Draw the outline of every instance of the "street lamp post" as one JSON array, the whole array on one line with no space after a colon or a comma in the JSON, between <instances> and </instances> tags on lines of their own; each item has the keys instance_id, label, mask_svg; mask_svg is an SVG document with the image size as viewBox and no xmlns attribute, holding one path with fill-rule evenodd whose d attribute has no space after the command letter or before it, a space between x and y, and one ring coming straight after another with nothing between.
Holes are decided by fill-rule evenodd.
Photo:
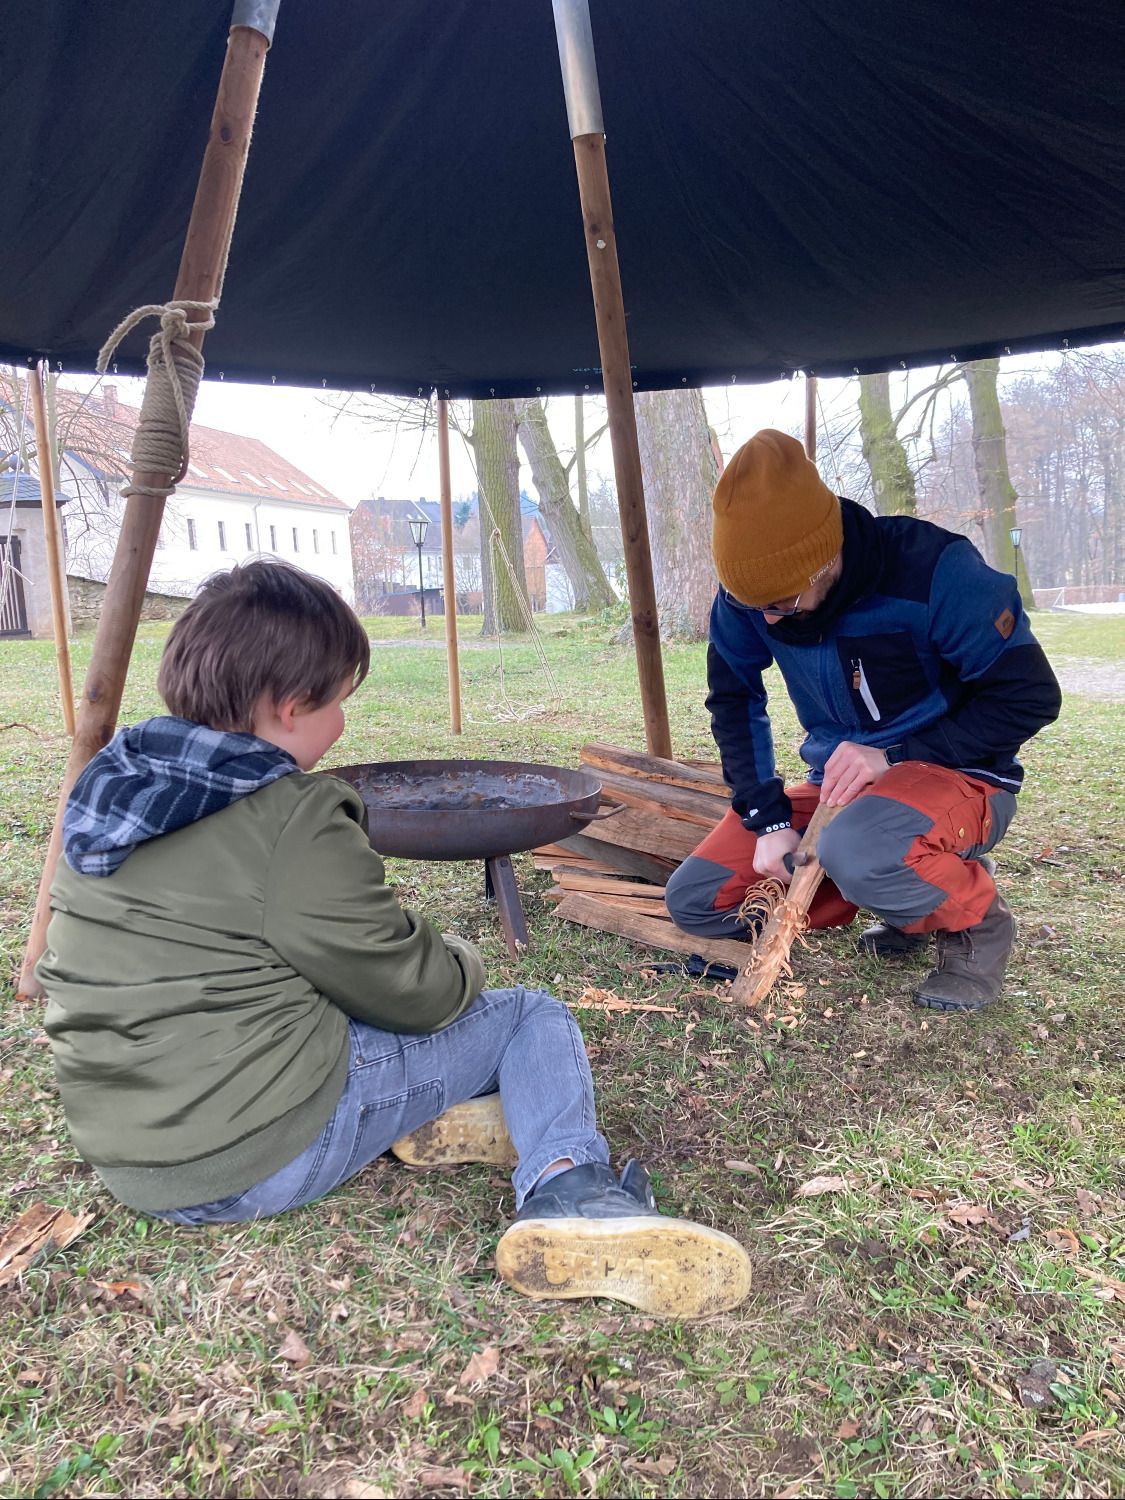
<instances>
[{"instance_id":1,"label":"street lamp post","mask_svg":"<svg viewBox=\"0 0 1125 1500\"><path fill-rule=\"evenodd\" d=\"M421 628L426 629L426 621L424 591L423 562L422 551L429 523L427 518L422 516L410 519L409 525L414 543L418 550L419 580L419 585L421 620Z\"/></svg>"},{"instance_id":2,"label":"street lamp post","mask_svg":"<svg viewBox=\"0 0 1125 1500\"><path fill-rule=\"evenodd\" d=\"M1019 584L1020 571L1019 567L1020 559L1020 548L1022 536L1022 528L1017 526L1010 528L1009 535L1014 549L1015 573L1018 588Z\"/></svg>"}]
</instances>

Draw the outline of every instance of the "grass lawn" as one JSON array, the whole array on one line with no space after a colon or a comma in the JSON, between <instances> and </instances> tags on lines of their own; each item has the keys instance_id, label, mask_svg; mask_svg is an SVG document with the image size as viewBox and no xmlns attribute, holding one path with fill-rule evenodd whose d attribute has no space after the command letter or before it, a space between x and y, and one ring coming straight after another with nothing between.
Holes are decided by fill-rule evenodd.
<instances>
[{"instance_id":1,"label":"grass lawn","mask_svg":"<svg viewBox=\"0 0 1125 1500\"><path fill-rule=\"evenodd\" d=\"M69 1147L36 1006L16 1003L9 983L0 1010L0 1146L7 1222L35 1201L97 1212L86 1234L0 1290L0 1494L26 1496L676 1496L1121 1495L1125 1490L1125 1027L1122 1023L1122 712L1103 687L1125 648L1124 620L1046 614L1040 633L1070 690L1061 720L1027 749L1028 791L999 859L999 879L1021 925L1005 1003L978 1017L954 1018L912 1009L908 989L923 960L881 967L857 956L847 932L817 937L798 957L801 1025L735 1012L715 985L648 972L641 949L555 921L540 895L549 880L518 859L533 948L518 965L509 960L475 866L390 863L403 897L480 944L494 983L542 984L574 1003L590 988L673 1008L674 1014L580 1010L611 1145L653 1164L661 1206L725 1228L745 1241L755 1261L755 1292L738 1312L696 1325L655 1323L610 1304L536 1306L495 1282L490 1257L512 1202L503 1174L484 1167L423 1176L384 1158L327 1200L274 1222L193 1232L162 1226L115 1205ZM464 736L447 735L445 655L399 621L370 623L382 640L334 760L490 755L576 765L578 746L593 737L644 748L632 655L602 623L544 621L546 670L530 642L484 649L464 630ZM18 968L64 755L50 644L0 642L0 863L5 980ZM700 647L669 647L665 662L677 754L711 755ZM153 685L164 627L143 627L122 712L126 721L159 711ZM785 771L797 776L797 730L778 688L776 721ZM835 1186L813 1197L797 1191L818 1176Z\"/></svg>"}]
</instances>

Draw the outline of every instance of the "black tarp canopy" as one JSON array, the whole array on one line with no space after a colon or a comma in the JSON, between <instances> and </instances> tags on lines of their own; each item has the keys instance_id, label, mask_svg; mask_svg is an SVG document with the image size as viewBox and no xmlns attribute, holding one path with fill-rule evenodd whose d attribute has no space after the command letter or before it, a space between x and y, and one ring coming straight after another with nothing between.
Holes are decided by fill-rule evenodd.
<instances>
[{"instance_id":1,"label":"black tarp canopy","mask_svg":"<svg viewBox=\"0 0 1125 1500\"><path fill-rule=\"evenodd\" d=\"M1125 337L1125 7L1120 0L708 0L590 0L631 352L638 389L769 379L798 368L836 374ZM207 340L208 373L246 380L481 396L599 388L598 349L550 0L281 0L219 321ZM130 309L171 295L231 17L228 0L39 0L6 6L0 49L5 144L0 243L0 358L46 356L67 371L89 370L105 333ZM140 369L148 330L123 348L120 368Z\"/></svg>"}]
</instances>

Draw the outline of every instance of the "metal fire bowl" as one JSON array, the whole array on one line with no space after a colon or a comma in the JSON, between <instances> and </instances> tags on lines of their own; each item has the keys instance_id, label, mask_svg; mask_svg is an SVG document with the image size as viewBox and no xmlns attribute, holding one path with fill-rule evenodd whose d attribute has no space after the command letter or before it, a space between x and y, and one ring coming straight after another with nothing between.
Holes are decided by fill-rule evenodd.
<instances>
[{"instance_id":1,"label":"metal fire bowl","mask_svg":"<svg viewBox=\"0 0 1125 1500\"><path fill-rule=\"evenodd\" d=\"M601 784L588 773L544 765L501 761L441 760L373 763L332 768L326 773L347 781L360 793L368 810L370 843L382 855L422 860L492 859L560 840L580 831L596 814L601 796Z\"/></svg>"}]
</instances>

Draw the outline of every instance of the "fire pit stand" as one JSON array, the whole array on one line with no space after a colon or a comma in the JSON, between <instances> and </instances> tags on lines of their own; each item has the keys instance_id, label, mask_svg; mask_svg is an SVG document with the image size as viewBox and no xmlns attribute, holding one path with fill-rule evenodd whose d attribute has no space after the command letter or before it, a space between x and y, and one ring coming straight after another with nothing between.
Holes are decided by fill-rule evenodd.
<instances>
[{"instance_id":1,"label":"fire pit stand","mask_svg":"<svg viewBox=\"0 0 1125 1500\"><path fill-rule=\"evenodd\" d=\"M508 950L514 959L530 944L526 922L510 855L560 841L582 830L590 821L611 816L619 807L598 811L602 796L601 783L589 773L533 763L452 760L372 763L330 769L327 773L347 781L359 792L367 808L369 839L379 854L417 860L484 860L486 900L495 900Z\"/></svg>"},{"instance_id":2,"label":"fire pit stand","mask_svg":"<svg viewBox=\"0 0 1125 1500\"><path fill-rule=\"evenodd\" d=\"M485 859L485 898L495 901L509 954L515 959L529 944L529 937L519 889L510 856L503 855Z\"/></svg>"}]
</instances>

